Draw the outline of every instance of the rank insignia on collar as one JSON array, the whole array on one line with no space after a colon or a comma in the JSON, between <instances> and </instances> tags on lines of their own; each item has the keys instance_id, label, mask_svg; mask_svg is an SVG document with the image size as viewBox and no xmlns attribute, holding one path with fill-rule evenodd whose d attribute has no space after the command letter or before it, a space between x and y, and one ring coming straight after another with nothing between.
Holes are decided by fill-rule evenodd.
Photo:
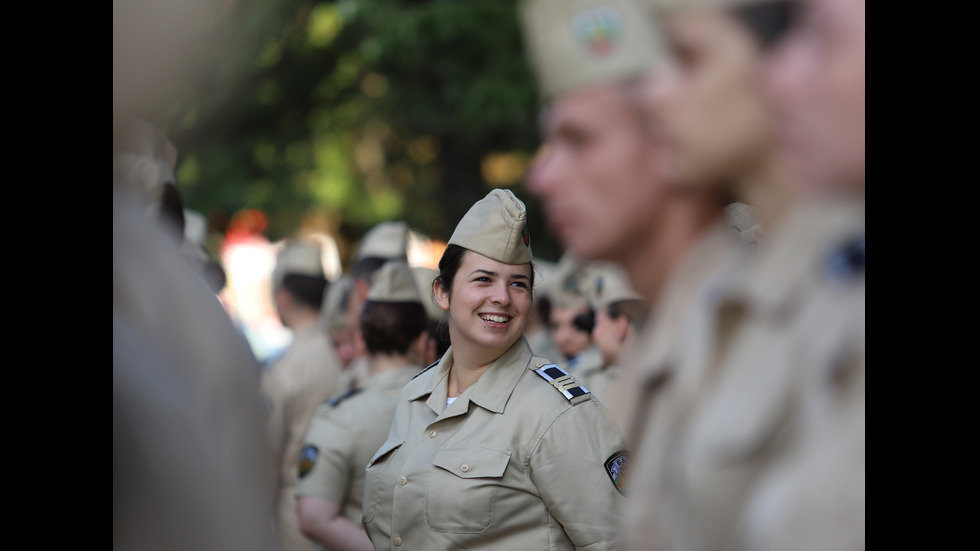
<instances>
[{"instance_id":1,"label":"rank insignia on collar","mask_svg":"<svg viewBox=\"0 0 980 551\"><path fill-rule=\"evenodd\" d=\"M299 478L303 478L311 472L317 461L319 451L317 447L311 444L306 444L301 451L299 465Z\"/></svg>"},{"instance_id":2,"label":"rank insignia on collar","mask_svg":"<svg viewBox=\"0 0 980 551\"><path fill-rule=\"evenodd\" d=\"M582 383L555 364L547 364L534 371L549 382L569 400L583 395L591 393Z\"/></svg>"},{"instance_id":3,"label":"rank insignia on collar","mask_svg":"<svg viewBox=\"0 0 980 551\"><path fill-rule=\"evenodd\" d=\"M629 454L625 451L619 451L610 456L604 463L604 467L617 490L625 496L625 472L629 462Z\"/></svg>"}]
</instances>

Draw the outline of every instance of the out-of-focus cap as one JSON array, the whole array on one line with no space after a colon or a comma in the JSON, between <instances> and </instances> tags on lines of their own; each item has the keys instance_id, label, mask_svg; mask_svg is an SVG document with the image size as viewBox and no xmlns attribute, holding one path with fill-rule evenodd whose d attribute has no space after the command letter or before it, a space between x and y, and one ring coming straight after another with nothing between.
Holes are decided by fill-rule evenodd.
<instances>
[{"instance_id":1,"label":"out-of-focus cap","mask_svg":"<svg viewBox=\"0 0 980 551\"><path fill-rule=\"evenodd\" d=\"M596 311L619 302L630 300L642 300L642 296L634 290L627 275L620 265L610 262L596 262L589 265L588 270L588 286L587 299L592 309Z\"/></svg>"},{"instance_id":2,"label":"out-of-focus cap","mask_svg":"<svg viewBox=\"0 0 980 551\"><path fill-rule=\"evenodd\" d=\"M547 102L559 95L582 87L634 77L648 71L662 59L664 50L655 22L646 6L639 0L522 0L519 5L519 14L522 27L524 44L542 99Z\"/></svg>"},{"instance_id":3,"label":"out-of-focus cap","mask_svg":"<svg viewBox=\"0 0 980 551\"><path fill-rule=\"evenodd\" d=\"M355 262L365 258L373 257L400 260L407 260L409 226L405 221L389 221L377 224L365 234L354 256Z\"/></svg>"},{"instance_id":4,"label":"out-of-focus cap","mask_svg":"<svg viewBox=\"0 0 980 551\"><path fill-rule=\"evenodd\" d=\"M291 274L325 278L321 252L319 244L299 239L288 240L277 255L276 265L273 271L273 282L277 285L281 284L286 274Z\"/></svg>"},{"instance_id":5,"label":"out-of-focus cap","mask_svg":"<svg viewBox=\"0 0 980 551\"><path fill-rule=\"evenodd\" d=\"M446 312L441 309L436 303L432 295L432 286L434 279L439 276L439 271L431 268L418 266L412 266L412 270L421 301L426 310L428 317L434 321L442 321L446 316Z\"/></svg>"},{"instance_id":6,"label":"out-of-focus cap","mask_svg":"<svg viewBox=\"0 0 980 551\"><path fill-rule=\"evenodd\" d=\"M749 205L737 201L726 206L726 217L731 228L742 240L748 244L756 244L761 236L761 226L755 214L755 208Z\"/></svg>"},{"instance_id":7,"label":"out-of-focus cap","mask_svg":"<svg viewBox=\"0 0 980 551\"><path fill-rule=\"evenodd\" d=\"M526 207L510 190L494 189L484 198L476 202L461 219L447 244L457 245L502 263L513 265L532 263L532 255Z\"/></svg>"},{"instance_id":8,"label":"out-of-focus cap","mask_svg":"<svg viewBox=\"0 0 980 551\"><path fill-rule=\"evenodd\" d=\"M422 302L414 275L408 264L404 261L392 260L384 264L376 274L367 296L367 300L374 302Z\"/></svg>"},{"instance_id":9,"label":"out-of-focus cap","mask_svg":"<svg viewBox=\"0 0 980 551\"><path fill-rule=\"evenodd\" d=\"M553 306L563 308L588 306L587 293L589 278L587 264L566 252L556 265L551 275L551 282L548 286L550 299Z\"/></svg>"},{"instance_id":10,"label":"out-of-focus cap","mask_svg":"<svg viewBox=\"0 0 980 551\"><path fill-rule=\"evenodd\" d=\"M330 284L326 293L324 293L324 300L321 309L321 320L322 324L327 331L338 331L348 328L348 319L345 304L345 300L349 295L353 286L353 277L345 275Z\"/></svg>"}]
</instances>

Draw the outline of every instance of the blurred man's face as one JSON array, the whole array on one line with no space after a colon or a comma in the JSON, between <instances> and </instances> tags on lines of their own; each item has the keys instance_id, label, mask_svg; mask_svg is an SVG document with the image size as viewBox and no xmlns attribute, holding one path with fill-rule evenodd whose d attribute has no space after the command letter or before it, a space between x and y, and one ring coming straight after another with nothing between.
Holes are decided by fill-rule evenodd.
<instances>
[{"instance_id":1,"label":"blurred man's face","mask_svg":"<svg viewBox=\"0 0 980 551\"><path fill-rule=\"evenodd\" d=\"M753 36L734 19L723 11L712 9L689 9L674 13L663 20L668 46L668 61L644 89L649 118L660 122L668 150L663 169L672 183L686 187L717 187L727 185L737 178L756 169L772 146L770 129L771 119L757 72L759 54Z\"/></svg>"},{"instance_id":2,"label":"blurred man's face","mask_svg":"<svg viewBox=\"0 0 980 551\"><path fill-rule=\"evenodd\" d=\"M778 116L780 144L798 181L812 191L835 189L847 189L864 193L865 175L865 125L866 57L865 0L806 0L801 21L774 53L767 66L768 83Z\"/></svg>"},{"instance_id":3,"label":"blurred man's face","mask_svg":"<svg viewBox=\"0 0 980 551\"><path fill-rule=\"evenodd\" d=\"M345 328L330 331L330 335L331 341L338 356L344 368L348 368L357 356L358 352L358 348L356 344L356 332L351 329Z\"/></svg>"},{"instance_id":4,"label":"blurred man's face","mask_svg":"<svg viewBox=\"0 0 980 551\"><path fill-rule=\"evenodd\" d=\"M528 189L541 199L551 230L568 251L585 260L625 258L635 249L632 245L639 235L646 235L660 205L662 190L655 171L656 155L643 131L644 125L635 120L638 115L622 85L607 84L570 92L557 99L549 106L544 123L545 146L528 177Z\"/></svg>"}]
</instances>

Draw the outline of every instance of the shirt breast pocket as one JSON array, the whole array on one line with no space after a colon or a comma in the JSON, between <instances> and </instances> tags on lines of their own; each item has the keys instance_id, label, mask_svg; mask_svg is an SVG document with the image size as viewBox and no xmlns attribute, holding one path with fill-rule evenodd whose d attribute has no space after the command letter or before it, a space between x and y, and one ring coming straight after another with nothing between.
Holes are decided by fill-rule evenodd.
<instances>
[{"instance_id":1,"label":"shirt breast pocket","mask_svg":"<svg viewBox=\"0 0 980 551\"><path fill-rule=\"evenodd\" d=\"M433 459L433 472L426 492L425 509L426 525L433 530L451 533L481 533L492 525L494 516L494 503L512 452L477 446L463 448L452 448L440 450Z\"/></svg>"},{"instance_id":2,"label":"shirt breast pocket","mask_svg":"<svg viewBox=\"0 0 980 551\"><path fill-rule=\"evenodd\" d=\"M403 439L387 440L379 449L367 465L364 485L363 514L362 523L368 523L373 520L381 498L382 491L382 481L392 459L397 453L398 448L404 443Z\"/></svg>"}]
</instances>

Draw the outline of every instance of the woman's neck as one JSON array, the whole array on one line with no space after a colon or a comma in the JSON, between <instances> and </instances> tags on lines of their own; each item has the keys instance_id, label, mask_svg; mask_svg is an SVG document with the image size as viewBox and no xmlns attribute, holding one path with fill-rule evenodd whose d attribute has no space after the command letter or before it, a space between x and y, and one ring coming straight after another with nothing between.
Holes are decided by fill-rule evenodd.
<instances>
[{"instance_id":1,"label":"woman's neck","mask_svg":"<svg viewBox=\"0 0 980 551\"><path fill-rule=\"evenodd\" d=\"M450 369L449 378L449 397L456 397L478 381L479 379L506 351L492 350L473 346L469 343L463 342L459 337L455 338L450 330L450 337L453 347L453 364Z\"/></svg>"},{"instance_id":2,"label":"woman's neck","mask_svg":"<svg viewBox=\"0 0 980 551\"><path fill-rule=\"evenodd\" d=\"M373 354L368 357L368 370L371 376L403 367L413 363L407 355L391 354Z\"/></svg>"}]
</instances>

